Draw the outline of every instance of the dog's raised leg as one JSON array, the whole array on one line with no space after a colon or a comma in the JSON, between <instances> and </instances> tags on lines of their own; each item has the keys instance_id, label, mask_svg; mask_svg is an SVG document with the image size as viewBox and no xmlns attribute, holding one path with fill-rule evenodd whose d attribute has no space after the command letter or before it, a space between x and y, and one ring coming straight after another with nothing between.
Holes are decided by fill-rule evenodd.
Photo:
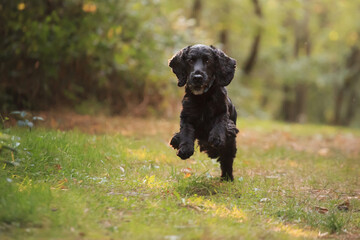
<instances>
[{"instance_id":1,"label":"dog's raised leg","mask_svg":"<svg viewBox=\"0 0 360 240\"><path fill-rule=\"evenodd\" d=\"M189 157L193 155L194 151L195 131L193 126L183 120L181 120L180 125L180 132L173 137L177 137L174 140L175 143L175 140L180 139L178 147L178 151L177 154L180 158L184 160L189 158Z\"/></svg>"},{"instance_id":2,"label":"dog's raised leg","mask_svg":"<svg viewBox=\"0 0 360 240\"><path fill-rule=\"evenodd\" d=\"M170 144L174 149L178 150L180 145L181 140L180 137L180 133L178 132L177 134L176 132L170 142Z\"/></svg>"}]
</instances>

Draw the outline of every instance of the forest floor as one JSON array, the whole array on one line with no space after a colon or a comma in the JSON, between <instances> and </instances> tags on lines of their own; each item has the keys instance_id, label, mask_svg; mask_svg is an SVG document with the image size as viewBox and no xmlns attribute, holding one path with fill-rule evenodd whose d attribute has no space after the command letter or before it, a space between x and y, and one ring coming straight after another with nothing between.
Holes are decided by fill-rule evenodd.
<instances>
[{"instance_id":1,"label":"forest floor","mask_svg":"<svg viewBox=\"0 0 360 240\"><path fill-rule=\"evenodd\" d=\"M238 120L239 133L237 139L238 150L234 165L235 182L231 183L219 181L220 170L218 163L196 149L195 155L185 161L180 160L173 149L167 144L178 127L178 120L148 119L125 117L84 116L73 114L40 113L46 120L31 131L25 128L9 127L2 131L3 144L17 149L15 153L3 148L0 154L0 239L166 239L170 240L193 239L360 239L360 130L317 125L286 124L277 122L242 119Z\"/></svg>"}]
</instances>

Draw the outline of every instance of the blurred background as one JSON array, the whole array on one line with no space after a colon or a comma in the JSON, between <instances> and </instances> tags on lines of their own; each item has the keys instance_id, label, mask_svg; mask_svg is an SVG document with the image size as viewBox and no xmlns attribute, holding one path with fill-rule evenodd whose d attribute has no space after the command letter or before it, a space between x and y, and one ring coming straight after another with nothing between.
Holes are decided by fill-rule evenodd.
<instances>
[{"instance_id":1,"label":"blurred background","mask_svg":"<svg viewBox=\"0 0 360 240\"><path fill-rule=\"evenodd\" d=\"M228 88L231 97L241 117L281 120L289 122L307 122L360 127L360 1L339 0L335 1L323 0L165 0L93 0L38 0L18 1L0 0L0 111L4 113L17 110L44 111L66 109L82 114L150 116L173 118L178 118L184 89L177 88L177 79L167 64L172 55L185 46L198 43L211 44L221 49L237 60L237 74Z\"/></svg>"}]
</instances>

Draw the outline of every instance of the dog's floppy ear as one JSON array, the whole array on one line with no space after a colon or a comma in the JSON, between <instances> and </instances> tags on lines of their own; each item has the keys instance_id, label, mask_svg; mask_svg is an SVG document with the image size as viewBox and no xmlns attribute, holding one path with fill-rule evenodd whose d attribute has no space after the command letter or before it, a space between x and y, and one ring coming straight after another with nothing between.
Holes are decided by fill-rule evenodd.
<instances>
[{"instance_id":1,"label":"dog's floppy ear","mask_svg":"<svg viewBox=\"0 0 360 240\"><path fill-rule=\"evenodd\" d=\"M169 65L172 69L172 70L176 75L178 79L178 86L181 87L185 85L187 80L187 76L188 74L186 68L186 60L185 58L189 50L190 46L184 48L174 55L169 61Z\"/></svg>"},{"instance_id":2,"label":"dog's floppy ear","mask_svg":"<svg viewBox=\"0 0 360 240\"><path fill-rule=\"evenodd\" d=\"M236 60L232 58L227 56L224 52L218 49L217 49L213 46L211 46L214 52L217 59L217 70L216 75L217 81L220 85L225 86L227 86L232 80L234 76L236 65Z\"/></svg>"}]
</instances>

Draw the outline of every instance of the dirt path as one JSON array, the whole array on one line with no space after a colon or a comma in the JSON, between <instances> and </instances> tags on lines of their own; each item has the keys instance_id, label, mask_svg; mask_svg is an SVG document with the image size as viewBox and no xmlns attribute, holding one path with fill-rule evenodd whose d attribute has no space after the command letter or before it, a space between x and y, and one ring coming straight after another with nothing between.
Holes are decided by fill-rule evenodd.
<instances>
[{"instance_id":1,"label":"dirt path","mask_svg":"<svg viewBox=\"0 0 360 240\"><path fill-rule=\"evenodd\" d=\"M360 158L360 135L339 131L331 134L318 132L307 134L300 136L278 128L275 126L268 126L259 130L253 127L240 126L240 132L238 135L238 144L240 148L256 148L269 149L275 147L283 147L290 148L296 151L303 151L317 154L321 156L327 156L331 154L337 154L341 153L344 157L356 158ZM41 125L55 129L65 130L65 131L74 129L91 134L120 134L126 136L135 136L139 137L150 136L158 136L168 140L179 129L178 120L161 119L151 118L117 117L81 115L70 112L41 112L36 115L42 116L45 120Z\"/></svg>"}]
</instances>

